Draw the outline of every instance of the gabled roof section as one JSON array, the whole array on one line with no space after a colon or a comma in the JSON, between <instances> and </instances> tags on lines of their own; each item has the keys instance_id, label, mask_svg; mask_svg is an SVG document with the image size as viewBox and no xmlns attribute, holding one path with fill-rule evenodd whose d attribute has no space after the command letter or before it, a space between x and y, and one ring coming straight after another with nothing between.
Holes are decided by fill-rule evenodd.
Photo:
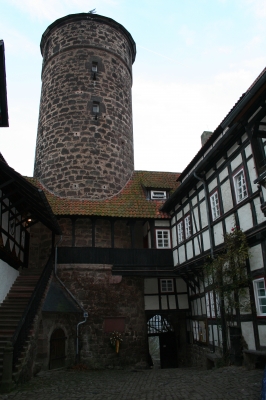
<instances>
[{"instance_id":1,"label":"gabled roof section","mask_svg":"<svg viewBox=\"0 0 266 400\"><path fill-rule=\"evenodd\" d=\"M0 39L0 127L9 127L8 114L7 96L6 81L5 58L5 56L4 41Z\"/></svg>"},{"instance_id":2,"label":"gabled roof section","mask_svg":"<svg viewBox=\"0 0 266 400\"><path fill-rule=\"evenodd\" d=\"M149 200L145 189L151 188L168 190L172 192L177 188L178 184L176 181L179 174L177 173L163 172L135 171L121 192L109 199L96 201L71 199L59 197L46 190L36 178L26 178L36 186L43 190L54 214L58 216L66 216L71 215L109 217L132 218L145 218L158 219L169 218L168 214L159 210L165 200Z\"/></svg>"},{"instance_id":3,"label":"gabled roof section","mask_svg":"<svg viewBox=\"0 0 266 400\"><path fill-rule=\"evenodd\" d=\"M61 230L48 202L43 191L34 186L6 163L1 154L0 161L0 189L11 202L14 207L26 218L29 218L36 221L41 221L46 226L57 234L61 234Z\"/></svg>"}]
</instances>

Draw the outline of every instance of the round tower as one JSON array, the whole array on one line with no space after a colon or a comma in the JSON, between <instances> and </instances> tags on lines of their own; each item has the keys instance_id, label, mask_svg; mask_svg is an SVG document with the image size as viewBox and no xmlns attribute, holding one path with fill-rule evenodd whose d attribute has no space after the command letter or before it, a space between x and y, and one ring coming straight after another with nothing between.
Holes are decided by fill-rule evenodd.
<instances>
[{"instance_id":1,"label":"round tower","mask_svg":"<svg viewBox=\"0 0 266 400\"><path fill-rule=\"evenodd\" d=\"M34 174L48 189L59 196L95 200L107 198L118 193L124 186L134 170L133 149L132 104L131 98L132 76L132 65L135 59L136 51L135 43L128 31L114 20L96 14L82 13L67 16L57 20L47 28L42 37L41 44L41 52L43 57L42 80L42 87L36 148Z\"/></svg>"}]
</instances>

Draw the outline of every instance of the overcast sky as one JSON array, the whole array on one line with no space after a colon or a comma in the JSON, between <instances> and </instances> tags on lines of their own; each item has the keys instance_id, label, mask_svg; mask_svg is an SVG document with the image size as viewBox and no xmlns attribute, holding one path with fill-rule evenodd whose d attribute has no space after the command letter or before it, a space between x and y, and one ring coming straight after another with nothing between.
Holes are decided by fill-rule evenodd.
<instances>
[{"instance_id":1,"label":"overcast sky","mask_svg":"<svg viewBox=\"0 0 266 400\"><path fill-rule=\"evenodd\" d=\"M145 170L181 172L200 149L200 135L205 130L213 131L266 65L266 0L93 0L0 0L0 37L5 43L8 104L9 112L9 128L2 128L0 132L0 150L10 166L22 174L32 176L33 170L39 103L41 87L41 67L42 59L39 48L41 37L46 28L55 20L69 14L89 11L95 7L97 13L114 19L125 27L132 35L137 47L137 54L133 69L133 118L135 161L135 170Z\"/></svg>"}]
</instances>

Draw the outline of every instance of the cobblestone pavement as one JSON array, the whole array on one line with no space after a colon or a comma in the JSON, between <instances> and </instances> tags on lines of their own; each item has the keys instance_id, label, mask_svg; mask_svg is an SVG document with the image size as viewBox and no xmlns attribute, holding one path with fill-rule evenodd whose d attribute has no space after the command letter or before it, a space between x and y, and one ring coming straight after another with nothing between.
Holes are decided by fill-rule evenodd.
<instances>
[{"instance_id":1,"label":"cobblestone pavement","mask_svg":"<svg viewBox=\"0 0 266 400\"><path fill-rule=\"evenodd\" d=\"M116 370L84 371L62 370L42 372L28 383L21 385L14 391L6 395L0 395L0 400L73 400L91 399L96 400L106 399L111 400L166 400L175 399L179 400L226 399L237 399L259 400L261 384L263 373L262 369L249 371L242 367L227 367L213 370L204 371L190 368L144 370Z\"/></svg>"}]
</instances>

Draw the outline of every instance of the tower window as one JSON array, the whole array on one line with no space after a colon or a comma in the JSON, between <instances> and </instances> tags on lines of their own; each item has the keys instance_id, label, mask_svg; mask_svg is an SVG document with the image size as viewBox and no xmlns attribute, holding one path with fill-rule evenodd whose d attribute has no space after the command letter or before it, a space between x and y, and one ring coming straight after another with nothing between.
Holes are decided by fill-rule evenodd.
<instances>
[{"instance_id":1,"label":"tower window","mask_svg":"<svg viewBox=\"0 0 266 400\"><path fill-rule=\"evenodd\" d=\"M92 62L92 72L96 73L97 71L98 73L98 63L96 62Z\"/></svg>"},{"instance_id":2,"label":"tower window","mask_svg":"<svg viewBox=\"0 0 266 400\"><path fill-rule=\"evenodd\" d=\"M93 102L93 113L95 114L99 114L99 103L97 102Z\"/></svg>"}]
</instances>

